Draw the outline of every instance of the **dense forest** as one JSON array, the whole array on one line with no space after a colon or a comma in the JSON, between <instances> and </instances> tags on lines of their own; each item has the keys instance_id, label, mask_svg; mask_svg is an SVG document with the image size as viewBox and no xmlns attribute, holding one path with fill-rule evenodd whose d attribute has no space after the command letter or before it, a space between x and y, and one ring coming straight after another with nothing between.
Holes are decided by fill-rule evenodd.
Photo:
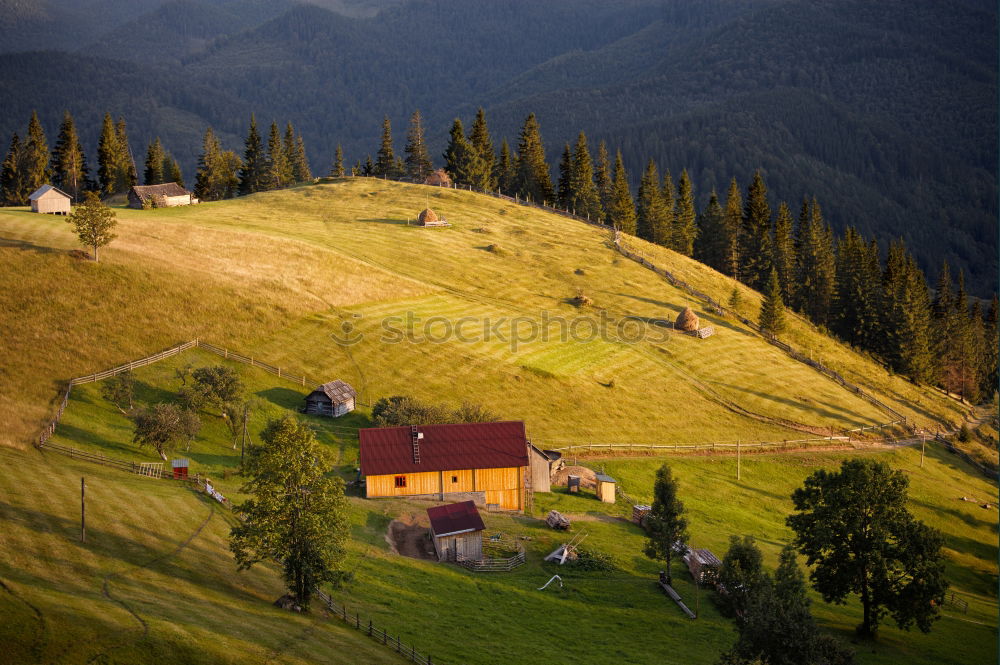
<instances>
[{"instance_id":1,"label":"dense forest","mask_svg":"<svg viewBox=\"0 0 1000 665\"><path fill-rule=\"evenodd\" d=\"M840 234L850 225L885 244L901 237L933 281L944 261L965 271L970 292L988 298L997 275L997 201L996 6L982 1L744 0L632 0L620 3L568 0L539 3L509 0L314 0L308 3L253 0L48 0L18 4L1 19L0 83L13 93L0 100L0 134L6 142L35 109L43 125L53 133L67 110L75 116L82 145L94 150L105 112L127 117L135 153L158 137L171 148L183 172L194 173L205 127L211 126L223 149L239 151L251 109L263 123L291 121L306 141L311 164L328 166L338 144L351 164L371 153L383 116L402 127L415 107L423 111L430 154L439 162L455 116L467 122L481 105L490 115L495 135L514 143L522 119L533 111L546 132L547 161L554 164L579 130L620 150L634 189L648 157L675 173L687 168L700 208L713 190L721 194L733 174L763 173L772 192L789 202L807 194L825 202L826 218Z\"/></svg>"}]
</instances>

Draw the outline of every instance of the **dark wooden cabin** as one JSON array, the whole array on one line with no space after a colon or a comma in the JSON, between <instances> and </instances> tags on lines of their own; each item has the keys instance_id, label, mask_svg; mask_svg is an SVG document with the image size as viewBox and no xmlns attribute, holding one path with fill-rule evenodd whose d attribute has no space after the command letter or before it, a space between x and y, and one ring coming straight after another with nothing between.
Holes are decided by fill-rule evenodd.
<instances>
[{"instance_id":1,"label":"dark wooden cabin","mask_svg":"<svg viewBox=\"0 0 1000 665\"><path fill-rule=\"evenodd\" d=\"M310 414L331 417L339 417L353 411L356 405L356 391L348 384L340 380L335 380L319 386L306 397L305 413Z\"/></svg>"}]
</instances>

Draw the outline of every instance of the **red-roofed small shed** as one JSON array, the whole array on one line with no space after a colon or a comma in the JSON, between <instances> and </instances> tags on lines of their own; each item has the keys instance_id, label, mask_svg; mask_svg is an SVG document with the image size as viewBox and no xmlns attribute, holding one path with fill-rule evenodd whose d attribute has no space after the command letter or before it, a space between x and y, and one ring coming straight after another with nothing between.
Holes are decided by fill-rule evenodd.
<instances>
[{"instance_id":1,"label":"red-roofed small shed","mask_svg":"<svg viewBox=\"0 0 1000 665\"><path fill-rule=\"evenodd\" d=\"M427 510L431 523L431 531L435 548L439 561L456 561L459 557L469 560L482 560L482 531L486 528L472 500L459 503L437 506Z\"/></svg>"}]
</instances>

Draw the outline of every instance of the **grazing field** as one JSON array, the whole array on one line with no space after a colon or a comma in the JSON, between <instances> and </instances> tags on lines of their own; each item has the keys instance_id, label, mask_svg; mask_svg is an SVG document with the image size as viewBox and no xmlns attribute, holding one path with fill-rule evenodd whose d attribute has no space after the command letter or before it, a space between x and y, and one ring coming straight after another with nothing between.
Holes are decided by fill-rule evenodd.
<instances>
[{"instance_id":1,"label":"grazing field","mask_svg":"<svg viewBox=\"0 0 1000 665\"><path fill-rule=\"evenodd\" d=\"M268 606L282 591L273 569L237 575L225 542L230 516L185 489L29 449L69 378L102 370L197 337L309 377L306 387L234 362L255 402L249 429L254 443L268 417L298 408L315 384L341 378L359 390L359 411L335 421L308 418L345 478L352 478L357 462L357 428L369 425L371 403L383 396L405 394L452 406L473 401L508 419L524 419L533 442L548 447L593 443L674 443L783 441L892 420L891 416L766 343L739 322L715 316L650 271L614 251L604 230L481 195L367 179L351 179L197 206L145 211L119 209L119 237L95 264L68 255L76 245L66 222L18 209L0 209L0 423L0 461L13 472L0 479L0 595L1 643L18 634L19 658L33 662L167 662L393 662L390 654L355 633L326 627L321 619L288 615ZM487 576L394 554L385 538L392 518L419 519L428 504L351 499L353 536L347 567L355 576L335 597L444 663L553 662L585 634L588 661L713 663L735 636L731 625L678 574L681 595L701 608L701 619L689 622L652 584L659 566L641 555L642 532L622 519L630 508L558 493L536 496L535 519L554 507L572 514L575 529L588 531L586 547L615 558L611 573L574 572L539 562L562 538L531 517L488 516L489 529L527 537L528 563L507 576ZM929 637L886 628L880 643L859 653L861 663L991 661L996 649L996 513L957 500L964 495L990 499L997 489L933 447L922 471L912 450L744 456L742 482L736 482L730 457L673 458L692 516L693 541L721 553L730 534L752 533L763 543L770 567L788 534L784 524L791 490L814 468L835 465L848 454L880 454L911 475L913 510L948 535L949 579L971 608L959 617L951 606ZM788 339L923 426L943 429L961 421L967 409L937 392L912 385L796 318ZM77 386L53 441L123 459L160 461L154 452L135 448L129 419L101 397L101 383ZM239 450L222 418L208 410L191 449L174 451L237 502ZM192 350L135 371L139 404L173 400L182 382L177 369L229 362L203 351ZM727 300L734 282L669 250L646 248L656 261L719 300ZM658 458L596 460L635 498L647 500ZM74 543L80 475L91 478L95 507L93 541ZM704 341L676 333L667 325L687 305L718 332ZM816 602L823 625L846 638L859 615L855 603L835 608ZM451 228L423 229L407 224L428 204L453 223ZM755 319L759 296L744 288L744 315ZM554 572L565 573L565 586L536 591Z\"/></svg>"}]
</instances>

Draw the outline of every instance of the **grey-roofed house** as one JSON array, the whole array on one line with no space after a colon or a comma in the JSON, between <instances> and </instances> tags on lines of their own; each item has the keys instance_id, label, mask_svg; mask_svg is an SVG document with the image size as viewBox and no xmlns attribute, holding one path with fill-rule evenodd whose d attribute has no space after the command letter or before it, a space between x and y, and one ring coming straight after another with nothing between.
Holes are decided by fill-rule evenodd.
<instances>
[{"instance_id":1,"label":"grey-roofed house","mask_svg":"<svg viewBox=\"0 0 1000 665\"><path fill-rule=\"evenodd\" d=\"M66 215L70 213L72 197L68 194L49 184L44 184L29 196L32 211L37 213L58 214Z\"/></svg>"},{"instance_id":2,"label":"grey-roofed house","mask_svg":"<svg viewBox=\"0 0 1000 665\"><path fill-rule=\"evenodd\" d=\"M340 380L335 380L319 386L306 397L305 413L310 414L331 417L339 417L346 414L355 409L357 392L350 385Z\"/></svg>"},{"instance_id":3,"label":"grey-roofed house","mask_svg":"<svg viewBox=\"0 0 1000 665\"><path fill-rule=\"evenodd\" d=\"M191 192L181 187L177 182L154 185L134 186L128 192L129 207L139 209L150 206L155 207L172 207L182 205L189 205L198 201L193 197Z\"/></svg>"}]
</instances>

